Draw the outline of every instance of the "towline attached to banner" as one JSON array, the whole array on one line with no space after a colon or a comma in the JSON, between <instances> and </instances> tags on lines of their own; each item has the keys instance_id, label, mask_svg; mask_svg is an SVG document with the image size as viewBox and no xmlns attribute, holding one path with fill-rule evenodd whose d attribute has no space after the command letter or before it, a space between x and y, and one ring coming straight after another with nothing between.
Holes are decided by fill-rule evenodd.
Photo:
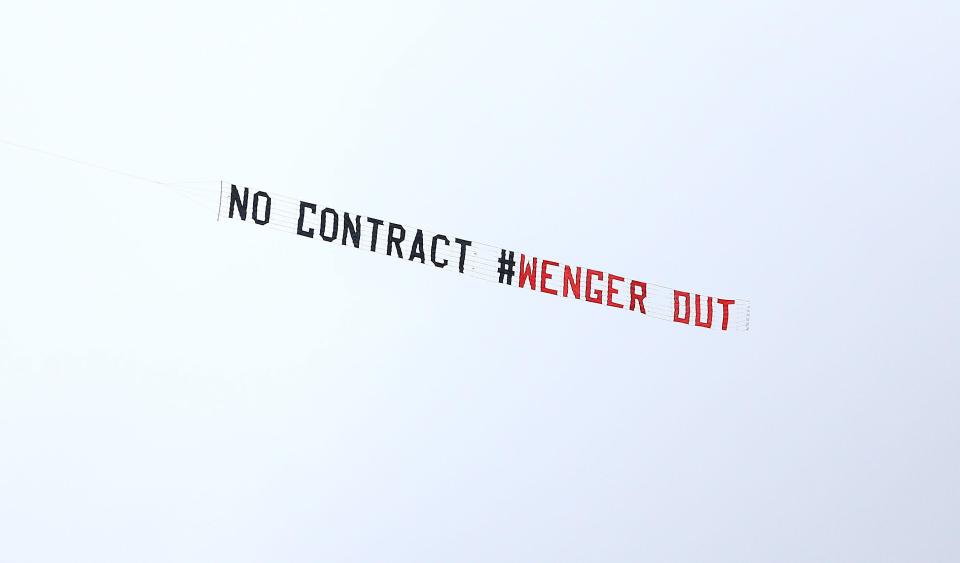
<instances>
[{"instance_id":1,"label":"towline attached to banner","mask_svg":"<svg viewBox=\"0 0 960 563\"><path fill-rule=\"evenodd\" d=\"M221 182L218 218L232 219L272 228L307 238L368 251L507 286L595 304L685 325L722 331L748 331L750 322L750 304L748 300L713 296L664 286L578 265L567 264L522 252L372 217L342 211L305 200Z\"/></svg>"}]
</instances>

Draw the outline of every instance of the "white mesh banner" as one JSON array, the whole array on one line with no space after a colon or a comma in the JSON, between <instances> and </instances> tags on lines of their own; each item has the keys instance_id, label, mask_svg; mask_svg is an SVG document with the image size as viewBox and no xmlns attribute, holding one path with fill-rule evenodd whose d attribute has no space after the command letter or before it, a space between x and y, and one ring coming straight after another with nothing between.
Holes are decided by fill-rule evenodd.
<instances>
[{"instance_id":1,"label":"white mesh banner","mask_svg":"<svg viewBox=\"0 0 960 563\"><path fill-rule=\"evenodd\" d=\"M749 331L750 305L749 300L706 295L686 290L682 290L579 265L567 264L512 249L507 249L452 235L332 208L319 203L227 183L221 183L218 219L230 219L279 230L325 243L340 245L422 264L427 267L500 284L504 286L589 302L638 316L646 316L701 328L725 331Z\"/></svg>"}]
</instances>

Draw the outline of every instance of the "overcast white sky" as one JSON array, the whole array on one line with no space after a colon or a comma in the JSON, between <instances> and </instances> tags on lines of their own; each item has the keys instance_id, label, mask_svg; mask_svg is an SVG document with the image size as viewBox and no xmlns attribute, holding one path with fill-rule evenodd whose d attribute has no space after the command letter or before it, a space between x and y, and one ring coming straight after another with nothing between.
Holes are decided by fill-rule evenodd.
<instances>
[{"instance_id":1,"label":"overcast white sky","mask_svg":"<svg viewBox=\"0 0 960 563\"><path fill-rule=\"evenodd\" d=\"M5 2L0 19L0 138L162 180L226 180L678 287L753 299L751 332L727 334L700 330L466 279L247 225L216 222L217 191L196 189L201 206L172 190L0 144L0 562L431 561L931 562L960 560L960 384L957 380L957 249L960 11L956 2L807 2L349 3L312 5L167 2L155 4Z\"/></svg>"}]
</instances>

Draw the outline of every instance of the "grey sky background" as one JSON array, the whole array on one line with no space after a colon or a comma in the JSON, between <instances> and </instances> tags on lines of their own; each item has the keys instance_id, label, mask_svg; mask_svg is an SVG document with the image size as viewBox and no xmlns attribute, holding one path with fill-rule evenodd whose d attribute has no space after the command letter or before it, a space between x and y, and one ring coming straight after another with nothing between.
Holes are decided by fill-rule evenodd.
<instances>
[{"instance_id":1,"label":"grey sky background","mask_svg":"<svg viewBox=\"0 0 960 563\"><path fill-rule=\"evenodd\" d=\"M751 332L720 334L501 287L246 225L215 222L216 191L196 190L202 206L171 190L0 144L0 562L238 561L956 561L960 556L960 422L957 374L957 225L960 9L953 3L806 2L704 3L369 3L239 6L234 3L5 3L0 23L0 138L163 180L225 180L682 288L753 299Z\"/></svg>"}]
</instances>

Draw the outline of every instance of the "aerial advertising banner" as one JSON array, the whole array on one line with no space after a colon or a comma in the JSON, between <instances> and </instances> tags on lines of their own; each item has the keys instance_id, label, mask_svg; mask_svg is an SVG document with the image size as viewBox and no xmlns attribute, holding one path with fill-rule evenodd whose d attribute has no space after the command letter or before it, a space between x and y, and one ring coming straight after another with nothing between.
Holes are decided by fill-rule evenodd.
<instances>
[{"instance_id":1,"label":"aerial advertising banner","mask_svg":"<svg viewBox=\"0 0 960 563\"><path fill-rule=\"evenodd\" d=\"M340 245L421 264L430 268L500 284L507 287L587 302L635 315L651 317L700 328L724 331L749 331L750 303L744 299L708 295L685 289L677 289L585 266L565 263L513 249L507 249L456 236L333 208L320 203L221 182L218 219L229 219L280 230L322 243Z\"/></svg>"}]
</instances>

